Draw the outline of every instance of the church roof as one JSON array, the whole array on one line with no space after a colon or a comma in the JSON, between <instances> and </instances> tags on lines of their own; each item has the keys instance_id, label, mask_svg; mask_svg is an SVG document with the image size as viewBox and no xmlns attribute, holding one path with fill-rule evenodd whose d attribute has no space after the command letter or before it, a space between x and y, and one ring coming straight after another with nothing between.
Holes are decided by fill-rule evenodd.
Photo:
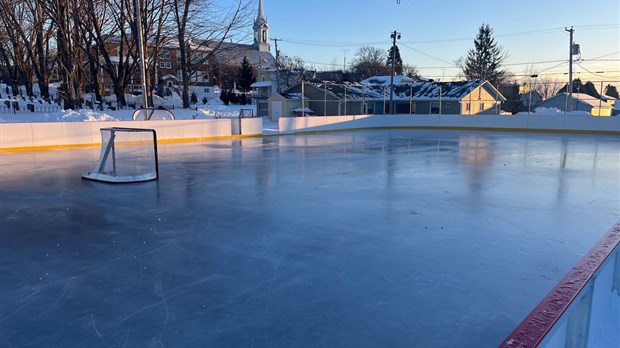
<instances>
[{"instance_id":1,"label":"church roof","mask_svg":"<svg viewBox=\"0 0 620 348\"><path fill-rule=\"evenodd\" d=\"M213 57L214 62L224 64L240 65L244 56L248 58L248 60L253 67L258 68L276 69L275 57L269 52L260 51L253 45L224 42L214 54Z\"/></svg>"}]
</instances>

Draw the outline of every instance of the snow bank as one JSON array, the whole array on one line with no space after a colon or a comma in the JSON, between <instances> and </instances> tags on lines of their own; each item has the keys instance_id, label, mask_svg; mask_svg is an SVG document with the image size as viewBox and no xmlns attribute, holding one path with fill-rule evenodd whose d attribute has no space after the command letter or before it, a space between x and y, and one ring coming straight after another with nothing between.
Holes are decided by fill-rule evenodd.
<instances>
[{"instance_id":1,"label":"snow bank","mask_svg":"<svg viewBox=\"0 0 620 348\"><path fill-rule=\"evenodd\" d=\"M106 121L118 121L119 119L109 115L105 112L101 112L90 110L79 110L77 111L69 110L62 111L48 114L42 114L42 121L47 122L83 122Z\"/></svg>"},{"instance_id":2,"label":"snow bank","mask_svg":"<svg viewBox=\"0 0 620 348\"><path fill-rule=\"evenodd\" d=\"M566 113L563 111L553 107L538 107L530 114L539 115L549 116L566 115L574 115L591 116L591 114L587 112L583 111L574 111ZM528 115L528 112L520 112L516 114L519 115Z\"/></svg>"}]
</instances>

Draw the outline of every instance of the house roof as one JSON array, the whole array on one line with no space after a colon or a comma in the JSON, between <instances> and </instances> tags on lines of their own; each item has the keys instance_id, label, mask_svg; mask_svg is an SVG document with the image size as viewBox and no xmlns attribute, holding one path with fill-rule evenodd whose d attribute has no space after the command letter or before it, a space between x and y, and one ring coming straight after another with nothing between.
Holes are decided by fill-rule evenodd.
<instances>
[{"instance_id":1,"label":"house roof","mask_svg":"<svg viewBox=\"0 0 620 348\"><path fill-rule=\"evenodd\" d=\"M417 101L438 100L441 94L441 99L447 101L451 100L456 101L460 101L475 89L479 87L484 87L491 95L496 95L498 100L504 101L505 99L502 94L498 91L489 83L485 81L475 80L477 81L441 82L414 82L401 85L396 85L394 89L394 100L412 100ZM346 99L352 99L381 100L385 98L389 98L389 86L379 85L350 84L346 85L338 84L325 84L305 83L325 91L329 95L339 99L344 99L346 94ZM298 85L288 90L298 89L299 85Z\"/></svg>"},{"instance_id":2,"label":"house roof","mask_svg":"<svg viewBox=\"0 0 620 348\"><path fill-rule=\"evenodd\" d=\"M164 80L169 80L173 79L178 81L178 78L175 76L171 74L167 74L162 76L161 75L160 79L166 81Z\"/></svg>"},{"instance_id":3,"label":"house roof","mask_svg":"<svg viewBox=\"0 0 620 348\"><path fill-rule=\"evenodd\" d=\"M382 86L389 87L391 80L391 76L374 76L361 81L361 84L369 86ZM409 84L417 81L412 78L402 75L394 75L394 84L396 85Z\"/></svg>"},{"instance_id":4,"label":"house roof","mask_svg":"<svg viewBox=\"0 0 620 348\"><path fill-rule=\"evenodd\" d=\"M250 84L252 85L249 86L253 88L260 87L269 87L273 85L273 82L271 81L261 81Z\"/></svg>"},{"instance_id":5,"label":"house roof","mask_svg":"<svg viewBox=\"0 0 620 348\"><path fill-rule=\"evenodd\" d=\"M594 97L584 93L572 93L572 99L582 103L587 104L592 107L599 107L605 109L612 108L612 106L607 103L603 100ZM567 97L567 93L562 92L544 101L542 105L543 105L552 101L559 98L565 100Z\"/></svg>"},{"instance_id":6,"label":"house roof","mask_svg":"<svg viewBox=\"0 0 620 348\"><path fill-rule=\"evenodd\" d=\"M601 99L605 101L615 101L616 99L617 98L607 95L601 95Z\"/></svg>"}]
</instances>

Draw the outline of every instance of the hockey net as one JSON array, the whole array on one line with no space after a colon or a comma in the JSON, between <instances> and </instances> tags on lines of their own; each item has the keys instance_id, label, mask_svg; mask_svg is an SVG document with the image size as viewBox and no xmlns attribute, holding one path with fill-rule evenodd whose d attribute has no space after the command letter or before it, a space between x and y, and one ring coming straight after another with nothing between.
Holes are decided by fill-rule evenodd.
<instances>
[{"instance_id":1,"label":"hockey net","mask_svg":"<svg viewBox=\"0 0 620 348\"><path fill-rule=\"evenodd\" d=\"M126 128L112 127L114 128L102 128L101 133L102 141L100 157L94 170L83 174L82 177L86 179L100 181L115 183L127 183L154 180L158 179L158 165L156 132L152 129Z\"/></svg>"}]
</instances>

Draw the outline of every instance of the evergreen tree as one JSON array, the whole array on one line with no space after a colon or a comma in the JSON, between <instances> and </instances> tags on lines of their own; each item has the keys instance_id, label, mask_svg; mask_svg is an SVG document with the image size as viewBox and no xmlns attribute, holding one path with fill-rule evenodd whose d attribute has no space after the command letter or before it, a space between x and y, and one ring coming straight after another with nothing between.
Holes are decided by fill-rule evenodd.
<instances>
[{"instance_id":1,"label":"evergreen tree","mask_svg":"<svg viewBox=\"0 0 620 348\"><path fill-rule=\"evenodd\" d=\"M609 84L605 87L605 91L604 94L611 97L618 99L620 99L620 97L617 89L616 86Z\"/></svg>"},{"instance_id":2,"label":"evergreen tree","mask_svg":"<svg viewBox=\"0 0 620 348\"><path fill-rule=\"evenodd\" d=\"M251 86L256 80L255 76L254 69L250 64L247 56L244 56L241 65L239 69L238 78L238 87L242 92L247 92L251 90Z\"/></svg>"},{"instance_id":3,"label":"evergreen tree","mask_svg":"<svg viewBox=\"0 0 620 348\"><path fill-rule=\"evenodd\" d=\"M584 84L582 82L580 79L574 79L572 85L572 93L577 93L586 94L598 99L600 95L597 90L593 83L589 81ZM567 83L557 93L567 93Z\"/></svg>"},{"instance_id":4,"label":"evergreen tree","mask_svg":"<svg viewBox=\"0 0 620 348\"><path fill-rule=\"evenodd\" d=\"M191 95L191 96L190 100L191 104L197 104L198 102L196 93L193 91Z\"/></svg>"},{"instance_id":5,"label":"evergreen tree","mask_svg":"<svg viewBox=\"0 0 620 348\"><path fill-rule=\"evenodd\" d=\"M395 45L388 50L388 54L386 62L386 67L391 73L392 63L392 58L393 54L392 50L394 49L394 69L395 75L402 75L403 73L403 62L397 45Z\"/></svg>"},{"instance_id":6,"label":"evergreen tree","mask_svg":"<svg viewBox=\"0 0 620 348\"><path fill-rule=\"evenodd\" d=\"M483 24L480 28L475 40L474 41L474 48L469 50L466 59L460 64L463 73L467 79L474 80L488 80L492 85L497 86L501 83L504 78L506 71L502 69L502 62L506 59L506 55L501 47L497 44L492 36L493 32L492 28L487 24Z\"/></svg>"}]
</instances>

